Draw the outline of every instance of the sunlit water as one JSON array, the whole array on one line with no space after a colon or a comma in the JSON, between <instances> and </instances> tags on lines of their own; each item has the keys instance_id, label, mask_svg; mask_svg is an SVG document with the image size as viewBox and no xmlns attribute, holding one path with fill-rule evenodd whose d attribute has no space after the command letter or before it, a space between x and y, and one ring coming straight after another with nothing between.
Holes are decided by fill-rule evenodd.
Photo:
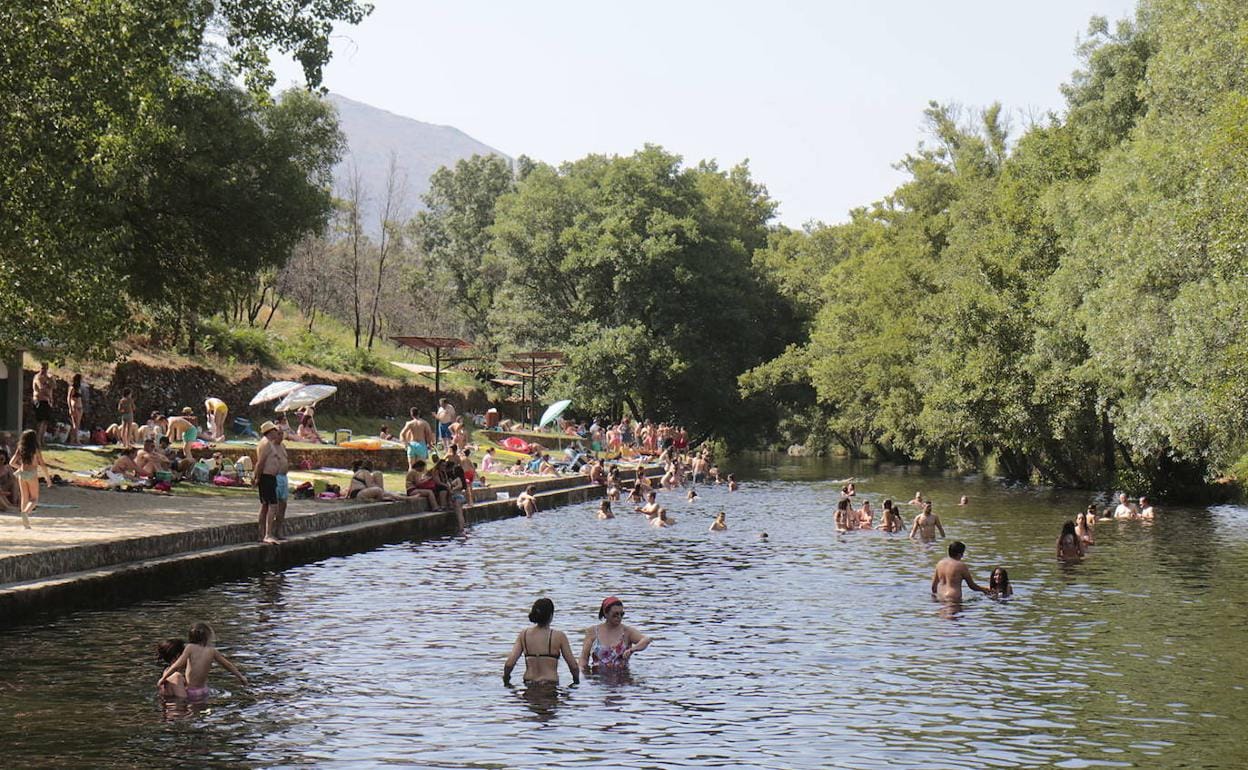
<instances>
[{"instance_id":1,"label":"sunlit water","mask_svg":"<svg viewBox=\"0 0 1248 770\"><path fill-rule=\"evenodd\" d=\"M926 477L899 469L776 460L777 467L740 468L751 480L737 493L707 487L694 505L669 492L665 502L679 523L670 530L649 529L635 513L599 522L588 504L472 527L467 536L399 545L111 611L82 613L0 634L0 742L6 767L252 766L602 767L1248 767L1245 621L1248 605L1248 511L1242 508L1167 509L1158 523L1101 523L1090 557L1072 566L1054 560L1059 524L1088 502L1089 495L1001 486L989 480ZM602 596L622 596L629 622L655 638L623 682L590 678L551 694L502 687L501 664L534 599L545 594L557 604L555 626L572 633L576 650ZM983 581L994 564L1008 567L1017 595L1005 602L974 595L957 611L930 600L930 569L945 550L870 531L837 536L831 524L839 477L853 473L865 498L909 500L917 488L933 498L950 536L968 542L967 562ZM204 708L163 708L155 696L154 643L202 619L215 625L221 647L253 680L245 690L222 670L212 676L218 695ZM706 532L719 509L728 511L728 533Z\"/></svg>"}]
</instances>

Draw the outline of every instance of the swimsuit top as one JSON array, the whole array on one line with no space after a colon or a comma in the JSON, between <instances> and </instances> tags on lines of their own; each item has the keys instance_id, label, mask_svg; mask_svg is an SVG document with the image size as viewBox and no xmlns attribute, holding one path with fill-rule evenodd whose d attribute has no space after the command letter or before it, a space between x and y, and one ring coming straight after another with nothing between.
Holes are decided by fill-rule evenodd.
<instances>
[{"instance_id":1,"label":"swimsuit top","mask_svg":"<svg viewBox=\"0 0 1248 770\"><path fill-rule=\"evenodd\" d=\"M547 646L548 652L544 654L528 652L526 643L527 629L521 634L522 650L526 657L558 659L559 655L553 651L553 629L548 629L548 644Z\"/></svg>"},{"instance_id":2,"label":"swimsuit top","mask_svg":"<svg viewBox=\"0 0 1248 770\"><path fill-rule=\"evenodd\" d=\"M595 668L622 668L627 666L627 660L623 655L628 648L629 642L626 633L615 646L607 647L600 642L597 627L594 632L594 638L589 655Z\"/></svg>"}]
</instances>

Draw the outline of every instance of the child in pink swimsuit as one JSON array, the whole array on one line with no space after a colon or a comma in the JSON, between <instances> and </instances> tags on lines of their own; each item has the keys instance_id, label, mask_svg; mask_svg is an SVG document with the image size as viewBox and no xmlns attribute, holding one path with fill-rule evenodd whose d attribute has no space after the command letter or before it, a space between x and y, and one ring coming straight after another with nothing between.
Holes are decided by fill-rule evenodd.
<instances>
[{"instance_id":1,"label":"child in pink swimsuit","mask_svg":"<svg viewBox=\"0 0 1248 770\"><path fill-rule=\"evenodd\" d=\"M189 631L189 642L178 656L165 671L158 684L163 693L165 685L176 677L179 671L185 671L185 698L193 702L205 700L211 694L206 682L214 662L231 672L245 687L248 681L237 667L214 647L215 635L211 627L204 623L196 623Z\"/></svg>"}]
</instances>

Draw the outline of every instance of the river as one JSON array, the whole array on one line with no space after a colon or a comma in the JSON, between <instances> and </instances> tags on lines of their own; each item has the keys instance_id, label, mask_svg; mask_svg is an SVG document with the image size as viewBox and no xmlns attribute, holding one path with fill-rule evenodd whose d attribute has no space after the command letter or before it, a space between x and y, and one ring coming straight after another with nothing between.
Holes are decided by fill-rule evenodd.
<instances>
[{"instance_id":1,"label":"river","mask_svg":"<svg viewBox=\"0 0 1248 770\"><path fill-rule=\"evenodd\" d=\"M428 767L709 767L822 768L1143 767L1236 768L1248 766L1248 750L1235 725L1247 725L1248 509L1234 507L1161 509L1158 522L1102 522L1088 558L1070 565L1057 562L1053 546L1062 522L1090 502L1089 494L1003 485L990 479L926 475L914 469L782 457L731 467L746 482L739 492L702 487L699 501L665 493L676 527L655 531L634 514L599 522L588 504L472 527L466 536L400 544L115 610L84 612L0 633L0 741L9 767L334 767L406 764ZM501 665L535 598L548 595L556 605L555 627L570 631L579 654L580 631L594 623L598 602L611 593L624 599L628 623L655 637L625 679L569 681L553 694L501 686ZM831 523L840 479L851 475L877 510L884 496L906 501L919 489L932 500L950 536L968 543L967 562L983 582L994 565L1007 566L1016 592L1008 601L972 595L959 610L932 601L928 589L931 571L949 541L927 546L877 532L836 533ZM213 673L214 698L203 706L162 705L155 696L155 643L201 619L215 626L220 646L253 680L245 689L222 670ZM717 510L727 511L728 532L706 531Z\"/></svg>"}]
</instances>

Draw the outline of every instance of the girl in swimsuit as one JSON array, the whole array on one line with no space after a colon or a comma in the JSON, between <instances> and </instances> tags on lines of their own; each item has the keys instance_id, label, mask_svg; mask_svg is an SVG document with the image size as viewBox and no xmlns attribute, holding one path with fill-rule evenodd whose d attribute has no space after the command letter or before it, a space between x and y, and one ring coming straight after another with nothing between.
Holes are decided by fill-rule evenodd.
<instances>
[{"instance_id":1,"label":"girl in swimsuit","mask_svg":"<svg viewBox=\"0 0 1248 770\"><path fill-rule=\"evenodd\" d=\"M623 624L624 610L623 604L617 597L609 596L601 603L598 615L603 622L592 627L587 631L580 660L581 668L586 671L595 670L618 670L626 667L633 653L644 649L649 646L651 639L633 628Z\"/></svg>"},{"instance_id":2,"label":"girl in swimsuit","mask_svg":"<svg viewBox=\"0 0 1248 770\"><path fill-rule=\"evenodd\" d=\"M1080 558L1086 554L1083 544L1076 532L1075 521L1068 521L1064 523L1056 545L1056 552L1057 558L1066 560Z\"/></svg>"},{"instance_id":3,"label":"girl in swimsuit","mask_svg":"<svg viewBox=\"0 0 1248 770\"><path fill-rule=\"evenodd\" d=\"M31 529L28 514L33 512L37 506L39 497L38 480L38 473L41 469L48 487L52 486L51 477L39 447L36 432L32 430L26 430L21 434L16 452L9 463L14 471L20 493L20 512L24 528Z\"/></svg>"},{"instance_id":4,"label":"girl in swimsuit","mask_svg":"<svg viewBox=\"0 0 1248 770\"><path fill-rule=\"evenodd\" d=\"M525 659L524 683L528 684L537 683L558 683L558 661L561 655L571 671L574 685L579 683L579 670L566 634L550 627L554 612L553 602L547 598L540 598L533 605L528 618L534 625L521 631L504 665L503 678L504 685L510 685L511 672L522 655Z\"/></svg>"},{"instance_id":5,"label":"girl in swimsuit","mask_svg":"<svg viewBox=\"0 0 1248 770\"><path fill-rule=\"evenodd\" d=\"M989 594L993 596L1002 598L1012 596L1012 590L1007 571L1001 567L996 567L991 574L989 584Z\"/></svg>"}]
</instances>

